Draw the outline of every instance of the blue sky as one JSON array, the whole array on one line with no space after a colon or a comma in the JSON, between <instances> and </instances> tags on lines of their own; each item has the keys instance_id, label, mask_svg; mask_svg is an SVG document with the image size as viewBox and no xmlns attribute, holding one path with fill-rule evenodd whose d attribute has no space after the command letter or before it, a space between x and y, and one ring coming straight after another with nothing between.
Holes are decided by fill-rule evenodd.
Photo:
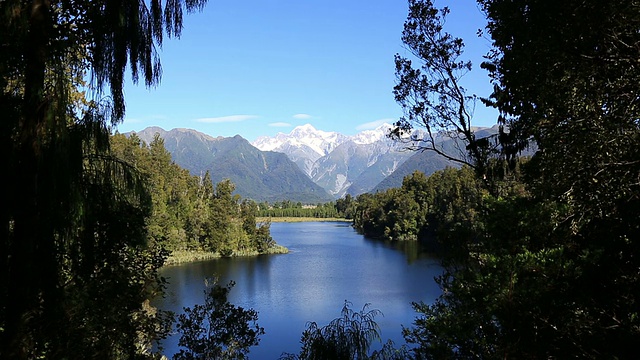
<instances>
[{"instance_id":1,"label":"blue sky","mask_svg":"<svg viewBox=\"0 0 640 360\"><path fill-rule=\"evenodd\" d=\"M350 135L384 122L393 122L402 115L401 107L394 100L392 90L395 83L394 54L408 55L401 42L401 35L408 8L406 1L400 0L210 0L203 11L185 16L181 39L165 39L160 51L163 73L160 85L149 90L143 85L127 84L125 88L127 111L125 121L116 128L121 132L139 131L149 126L159 126L167 130L175 128L190 128L215 136L233 136L238 134L251 141L262 135L272 136L279 132L289 133L295 126L310 123L320 130L335 131ZM478 67L483 56L489 50L490 42L476 35L477 29L484 27L484 18L473 0L436 0L436 6L448 6L452 9L445 30L464 39L467 45L465 56L473 61L474 69L465 79L465 87L480 96L487 96L491 89L486 72ZM474 121L476 126L492 126L495 122L495 113L478 103Z\"/></svg>"}]
</instances>

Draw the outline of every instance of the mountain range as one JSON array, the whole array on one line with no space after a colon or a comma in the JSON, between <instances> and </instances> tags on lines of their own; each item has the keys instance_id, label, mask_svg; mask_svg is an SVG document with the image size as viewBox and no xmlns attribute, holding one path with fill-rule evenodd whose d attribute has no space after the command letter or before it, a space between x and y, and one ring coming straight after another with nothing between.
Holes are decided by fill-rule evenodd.
<instances>
[{"instance_id":1,"label":"mountain range","mask_svg":"<svg viewBox=\"0 0 640 360\"><path fill-rule=\"evenodd\" d=\"M148 144L157 132L164 140L166 149L170 152L175 162L195 175L202 175L208 170L214 183L228 178L236 184L236 193L246 198L269 202L285 200L307 203L325 202L347 195L356 196L363 193L379 191L400 186L404 177L418 169L428 175L434 172L456 164L431 151L411 151L406 148L417 143L397 142L387 136L392 125L384 124L373 130L366 130L352 136L315 129L311 124L295 127L289 134L279 133L274 137L263 136L250 143L239 135L232 137L214 137L189 129L175 129L167 131L158 127L149 127L136 134ZM495 128L482 128L476 134L480 137L495 133ZM452 139L442 139L447 148L455 145ZM413 133L414 138L421 138L422 134L418 131Z\"/></svg>"},{"instance_id":2,"label":"mountain range","mask_svg":"<svg viewBox=\"0 0 640 360\"><path fill-rule=\"evenodd\" d=\"M158 127L150 127L136 133L143 141L150 143L157 132L164 141L165 147L171 154L173 161L180 166L186 169L193 175L202 176L208 170L212 179L216 183L228 178L236 185L236 192L244 198L272 202L286 200L307 203L327 202L334 199L323 188L316 184L297 167L285 154L269 151L261 151L254 147L245 139L237 135L233 137L214 137L189 129L174 129L167 131Z\"/></svg>"},{"instance_id":3,"label":"mountain range","mask_svg":"<svg viewBox=\"0 0 640 360\"><path fill-rule=\"evenodd\" d=\"M278 133L275 137L260 137L251 144L261 150L270 150L284 153L291 159L317 184L324 188L328 193L337 198L349 194L353 196L370 191L388 176L395 172L397 168L414 154L410 151L406 150L407 144L396 142L387 136L392 128L391 124L384 124L373 130L366 130L352 136L318 130L308 124L294 128L289 134Z\"/></svg>"}]
</instances>

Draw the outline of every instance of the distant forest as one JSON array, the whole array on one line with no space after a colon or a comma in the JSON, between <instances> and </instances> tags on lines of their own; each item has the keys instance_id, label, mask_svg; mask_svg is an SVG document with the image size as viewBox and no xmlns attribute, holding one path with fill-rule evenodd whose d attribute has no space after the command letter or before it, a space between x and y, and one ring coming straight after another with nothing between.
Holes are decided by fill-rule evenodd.
<instances>
[{"instance_id":1,"label":"distant forest","mask_svg":"<svg viewBox=\"0 0 640 360\"><path fill-rule=\"evenodd\" d=\"M264 202L258 203L258 212L260 217L298 217L323 219L328 218L333 218L352 219L352 212L354 204L354 199L348 194L343 198L330 202L314 204L304 204L300 202L294 202L286 200L272 203Z\"/></svg>"}]
</instances>

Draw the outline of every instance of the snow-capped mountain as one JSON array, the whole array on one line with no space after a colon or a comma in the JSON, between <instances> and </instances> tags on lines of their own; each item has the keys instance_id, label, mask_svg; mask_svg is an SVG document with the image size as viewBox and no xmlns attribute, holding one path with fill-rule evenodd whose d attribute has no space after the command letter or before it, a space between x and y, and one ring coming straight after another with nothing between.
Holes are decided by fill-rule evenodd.
<instances>
[{"instance_id":1,"label":"snow-capped mountain","mask_svg":"<svg viewBox=\"0 0 640 360\"><path fill-rule=\"evenodd\" d=\"M251 144L262 151L274 151L284 153L294 162L309 176L313 165L320 157L327 155L342 143L349 139L348 137L336 132L328 132L316 129L310 124L295 127L289 134L279 133L274 137L262 136L258 138Z\"/></svg>"},{"instance_id":2,"label":"snow-capped mountain","mask_svg":"<svg viewBox=\"0 0 640 360\"><path fill-rule=\"evenodd\" d=\"M348 136L334 132L327 132L315 129L312 125L308 124L294 128L289 134L278 133L275 137L262 136L251 144L263 151L270 150L284 153L302 169L314 182L322 187L329 193L338 198L348 193L354 195L369 191L395 170L413 154L405 149L407 144L399 143L387 137L392 125L384 124L373 130L366 130L352 136Z\"/></svg>"},{"instance_id":3,"label":"snow-capped mountain","mask_svg":"<svg viewBox=\"0 0 640 360\"><path fill-rule=\"evenodd\" d=\"M365 145L383 141L389 143L393 142L393 140L389 139L387 135L388 135L393 127L392 125L385 123L375 129L371 130L365 130L351 137L351 140L355 143L361 145Z\"/></svg>"},{"instance_id":4,"label":"snow-capped mountain","mask_svg":"<svg viewBox=\"0 0 640 360\"><path fill-rule=\"evenodd\" d=\"M410 156L410 152L403 151L385 138L374 142L365 144L350 140L337 147L334 151L315 162L311 176L314 182L336 197L341 197L347 193L357 195L370 190L392 172ZM351 187L359 189L351 192Z\"/></svg>"},{"instance_id":5,"label":"snow-capped mountain","mask_svg":"<svg viewBox=\"0 0 640 360\"><path fill-rule=\"evenodd\" d=\"M337 146L348 139L348 137L336 132L328 132L316 129L310 124L295 127L289 134L279 133L274 137L264 136L259 137L251 144L263 151L278 151L283 148L287 147L305 147L310 149L317 154L318 157L326 155L332 151Z\"/></svg>"}]
</instances>

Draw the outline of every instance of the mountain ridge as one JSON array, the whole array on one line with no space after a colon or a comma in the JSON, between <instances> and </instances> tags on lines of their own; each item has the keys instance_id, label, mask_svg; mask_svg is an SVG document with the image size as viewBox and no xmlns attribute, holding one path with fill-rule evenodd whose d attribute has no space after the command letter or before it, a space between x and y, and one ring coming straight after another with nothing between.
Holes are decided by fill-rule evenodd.
<instances>
[{"instance_id":1,"label":"mountain ridge","mask_svg":"<svg viewBox=\"0 0 640 360\"><path fill-rule=\"evenodd\" d=\"M384 124L375 129L363 131L353 136L319 130L309 124L294 128L289 134L279 133L274 137L262 136L251 143L239 135L232 137L214 137L192 129L178 128L167 131L159 127L149 127L136 134L148 144L157 133L164 139L166 147L175 162L195 175L203 175L208 170L215 183L229 177L236 185L236 192L243 197L260 201L276 201L287 200L314 203L331 201L349 194L354 197L363 193L380 191L401 185L403 178L417 170L429 175L438 170L459 165L431 151L412 151L407 149L419 145L421 141L401 142L387 137L393 125ZM453 139L443 137L439 140L445 148L460 149ZM483 137L496 133L496 128L477 128L476 136ZM419 139L424 136L424 132L415 129L410 138Z\"/></svg>"},{"instance_id":2,"label":"mountain ridge","mask_svg":"<svg viewBox=\"0 0 640 360\"><path fill-rule=\"evenodd\" d=\"M289 134L279 133L275 137L261 136L251 144L262 150L267 149L284 153L292 160L317 184L321 186L330 194L337 198L341 197L347 194L355 195L372 190L379 183L410 157L411 153L404 150L407 145L395 141L387 136L393 126L385 122L374 129L362 131L354 135L343 135L333 132L326 132L315 129L312 125L307 124L294 128ZM321 150L310 156L308 150L312 145ZM418 137L422 136L421 131L414 131L413 135ZM326 135L331 133L332 137Z\"/></svg>"},{"instance_id":3,"label":"mountain ridge","mask_svg":"<svg viewBox=\"0 0 640 360\"><path fill-rule=\"evenodd\" d=\"M272 202L286 200L314 203L329 201L333 199L325 190L312 181L283 153L259 150L239 135L232 137L214 137L191 129L177 128L168 131L158 127L150 127L134 133L147 143L152 141L156 133L164 140L165 148L171 153L173 161L180 166L188 170L191 174L201 176L208 170L212 179L216 183L228 178L236 185L236 193L247 199Z\"/></svg>"}]
</instances>

